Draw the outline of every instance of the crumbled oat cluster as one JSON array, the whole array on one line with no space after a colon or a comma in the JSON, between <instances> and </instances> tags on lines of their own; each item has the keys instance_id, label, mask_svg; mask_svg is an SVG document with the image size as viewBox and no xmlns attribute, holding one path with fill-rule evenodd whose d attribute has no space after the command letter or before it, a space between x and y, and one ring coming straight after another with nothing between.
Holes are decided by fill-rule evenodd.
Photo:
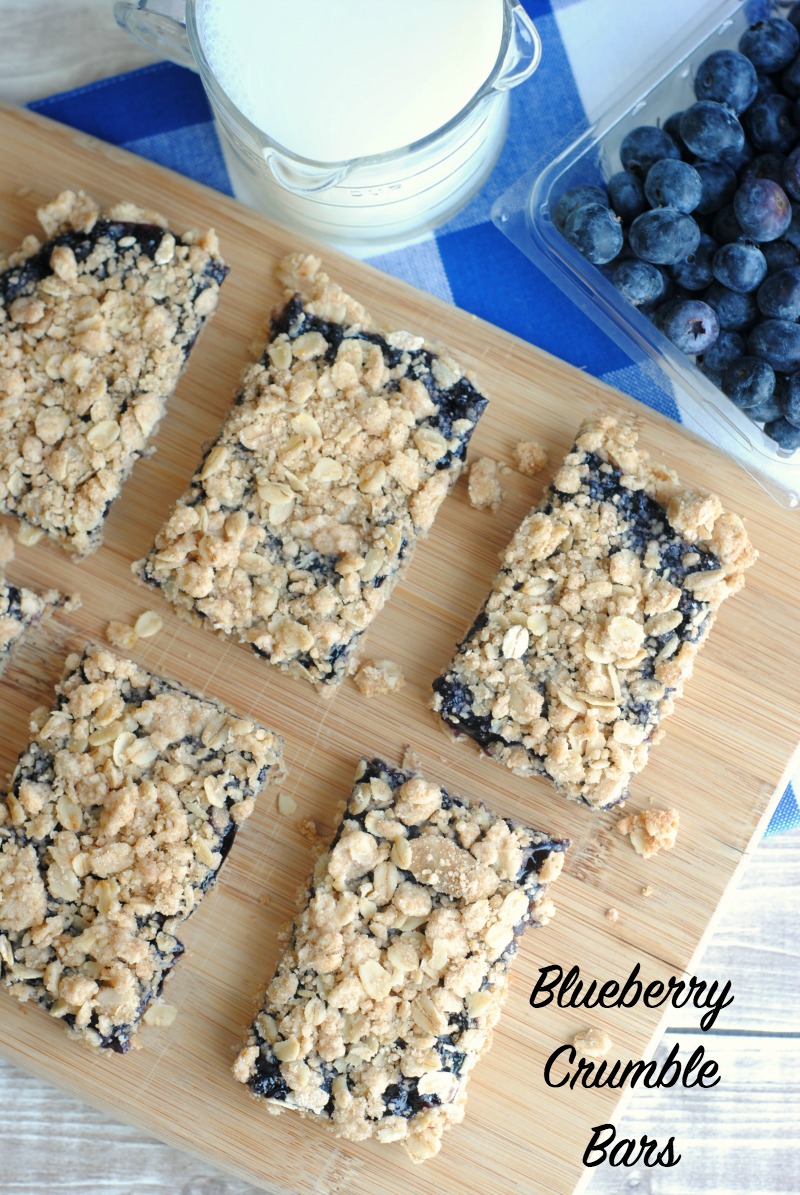
<instances>
[{"instance_id":1,"label":"crumbled oat cluster","mask_svg":"<svg viewBox=\"0 0 800 1195\"><path fill-rule=\"evenodd\" d=\"M262 786L282 776L282 740L272 732L159 678L105 649L89 647L83 657L71 656L52 711L43 710L33 718L33 740L18 762L5 803L0 804L0 980L19 1001L36 1001L91 1045L129 1050L143 1015L159 995L165 979L184 949L176 933L213 883L241 822L250 814Z\"/></svg>"},{"instance_id":2,"label":"crumbled oat cluster","mask_svg":"<svg viewBox=\"0 0 800 1195\"><path fill-rule=\"evenodd\" d=\"M429 529L439 507L460 470L470 436L487 402L449 357L437 354L409 332L379 333L362 307L322 272L317 258L299 255L285 261L280 272L289 297L286 307L274 318L264 356L245 371L240 394L214 445L158 535L153 551L134 567L144 581L156 586L185 614L198 618L223 635L233 635L278 666L322 684L339 682L347 671L357 640L381 609L418 536Z\"/></svg>"},{"instance_id":3,"label":"crumbled oat cluster","mask_svg":"<svg viewBox=\"0 0 800 1195\"><path fill-rule=\"evenodd\" d=\"M531 477L535 476L547 465L548 459L545 449L536 441L522 441L515 444L515 456L518 469L525 475Z\"/></svg>"},{"instance_id":4,"label":"crumbled oat cluster","mask_svg":"<svg viewBox=\"0 0 800 1195\"><path fill-rule=\"evenodd\" d=\"M584 1057L591 1059L599 1059L607 1055L613 1044L610 1034L603 1030L592 1027L575 1033L572 1043L578 1053Z\"/></svg>"},{"instance_id":5,"label":"crumbled oat cluster","mask_svg":"<svg viewBox=\"0 0 800 1195\"><path fill-rule=\"evenodd\" d=\"M32 625L65 601L61 594L54 590L36 592L29 589L11 585L0 577L0 673L3 670L14 647Z\"/></svg>"},{"instance_id":6,"label":"crumbled oat cluster","mask_svg":"<svg viewBox=\"0 0 800 1195\"><path fill-rule=\"evenodd\" d=\"M226 275L213 232L172 234L160 216L123 202L103 211L85 194L66 191L37 212L48 241L28 236L20 249L0 264L0 510L48 533L69 550L83 556L98 547L108 509L157 426L189 352L206 318L216 308L220 284Z\"/></svg>"},{"instance_id":7,"label":"crumbled oat cluster","mask_svg":"<svg viewBox=\"0 0 800 1195\"><path fill-rule=\"evenodd\" d=\"M484 457L478 459L471 464L468 474L468 495L471 506L476 509L491 509L495 511L500 507L503 497L503 491L498 475L498 463L490 458Z\"/></svg>"},{"instance_id":8,"label":"crumbled oat cluster","mask_svg":"<svg viewBox=\"0 0 800 1195\"><path fill-rule=\"evenodd\" d=\"M676 809L659 810L651 809L627 815L619 819L617 826L619 832L629 837L632 845L638 854L646 858L651 857L662 850L671 850L675 844L679 827L679 813ZM647 896L652 895L653 889L648 886L642 889L642 895Z\"/></svg>"},{"instance_id":9,"label":"crumbled oat cluster","mask_svg":"<svg viewBox=\"0 0 800 1195\"><path fill-rule=\"evenodd\" d=\"M317 860L308 895L233 1073L275 1112L287 1107L329 1119L337 1135L355 1140L373 1136L382 1142L400 1141L414 1161L422 1161L439 1151L443 1131L463 1118L468 1075L490 1042L508 984L507 972L520 935L527 926L545 924L555 912L544 887L560 873L567 844L497 816L479 804L470 805L419 775L398 771L380 760L362 761L338 831L329 850Z\"/></svg>"},{"instance_id":10,"label":"crumbled oat cluster","mask_svg":"<svg viewBox=\"0 0 800 1195\"><path fill-rule=\"evenodd\" d=\"M633 427L605 416L584 426L539 508L524 520L504 553L502 569L487 600L447 672L434 683L434 707L457 733L466 733L518 775L547 774L565 796L602 808L624 800L631 777L643 768L662 719L671 712L721 602L740 588L755 555L740 517L725 511L717 496L685 488L673 472L655 463L639 448Z\"/></svg>"},{"instance_id":11,"label":"crumbled oat cluster","mask_svg":"<svg viewBox=\"0 0 800 1195\"><path fill-rule=\"evenodd\" d=\"M367 698L371 698L397 692L405 686L405 678L400 665L390 659L378 659L376 660L365 660L360 666L354 676L355 683L359 689Z\"/></svg>"}]
</instances>

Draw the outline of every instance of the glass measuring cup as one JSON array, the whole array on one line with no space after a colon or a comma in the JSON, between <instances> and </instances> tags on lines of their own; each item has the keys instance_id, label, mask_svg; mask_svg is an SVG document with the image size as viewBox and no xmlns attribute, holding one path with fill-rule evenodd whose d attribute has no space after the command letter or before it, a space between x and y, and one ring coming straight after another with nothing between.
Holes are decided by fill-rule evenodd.
<instances>
[{"instance_id":1,"label":"glass measuring cup","mask_svg":"<svg viewBox=\"0 0 800 1195\"><path fill-rule=\"evenodd\" d=\"M410 144L385 152L354 156L340 161L321 161L299 155L258 127L234 104L214 74L203 45L199 21L200 0L117 0L113 8L119 24L151 49L199 72L214 114L231 181L238 198L291 227L363 255L406 243L455 214L485 181L499 155L507 131L510 90L531 75L539 64L541 45L538 34L518 0L502 0L502 35L494 66L470 98L450 120Z\"/></svg>"}]
</instances>

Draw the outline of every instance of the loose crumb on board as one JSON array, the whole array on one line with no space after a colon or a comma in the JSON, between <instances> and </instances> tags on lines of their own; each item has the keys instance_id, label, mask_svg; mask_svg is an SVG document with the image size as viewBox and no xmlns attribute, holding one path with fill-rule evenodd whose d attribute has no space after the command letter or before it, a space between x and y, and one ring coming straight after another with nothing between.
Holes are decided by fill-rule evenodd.
<instances>
[{"instance_id":1,"label":"loose crumb on board","mask_svg":"<svg viewBox=\"0 0 800 1195\"><path fill-rule=\"evenodd\" d=\"M521 441L515 445L515 454L518 470L526 476L534 477L547 465L548 461L547 453L537 441Z\"/></svg>"},{"instance_id":2,"label":"loose crumb on board","mask_svg":"<svg viewBox=\"0 0 800 1195\"><path fill-rule=\"evenodd\" d=\"M470 503L474 509L485 509L489 508L495 511L500 508L503 498L503 491L498 476L498 463L490 458L483 457L478 459L470 466L468 476L468 495Z\"/></svg>"},{"instance_id":3,"label":"loose crumb on board","mask_svg":"<svg viewBox=\"0 0 800 1195\"><path fill-rule=\"evenodd\" d=\"M45 533L41 528L38 528L26 523L20 523L17 532L17 542L23 546L34 546L42 539Z\"/></svg>"},{"instance_id":4,"label":"loose crumb on board","mask_svg":"<svg viewBox=\"0 0 800 1195\"><path fill-rule=\"evenodd\" d=\"M160 1003L153 1003L143 1015L143 1022L150 1026L160 1028L166 1028L173 1024L176 1018L178 1011L177 1007L171 1005Z\"/></svg>"},{"instance_id":5,"label":"loose crumb on board","mask_svg":"<svg viewBox=\"0 0 800 1195\"><path fill-rule=\"evenodd\" d=\"M134 649L138 640L138 636L134 628L128 624L117 620L110 620L105 629L105 637L112 645L124 651L129 651Z\"/></svg>"},{"instance_id":6,"label":"loose crumb on board","mask_svg":"<svg viewBox=\"0 0 800 1195\"><path fill-rule=\"evenodd\" d=\"M163 621L160 615L154 611L150 610L145 610L137 619L133 628L138 638L151 638L158 634L163 628Z\"/></svg>"},{"instance_id":7,"label":"loose crumb on board","mask_svg":"<svg viewBox=\"0 0 800 1195\"><path fill-rule=\"evenodd\" d=\"M303 817L298 824L298 831L301 837L315 853L322 853L327 848L328 844L326 840L320 835L316 822L310 817Z\"/></svg>"},{"instance_id":8,"label":"loose crumb on board","mask_svg":"<svg viewBox=\"0 0 800 1195\"><path fill-rule=\"evenodd\" d=\"M6 527L0 527L0 575L4 571L7 566L13 561L15 553L14 539L9 531Z\"/></svg>"},{"instance_id":9,"label":"loose crumb on board","mask_svg":"<svg viewBox=\"0 0 800 1195\"><path fill-rule=\"evenodd\" d=\"M401 767L403 771L409 771L415 773L421 773L423 769L421 758L410 745L405 745L401 762ZM443 763L447 763L447 761L441 757Z\"/></svg>"},{"instance_id":10,"label":"loose crumb on board","mask_svg":"<svg viewBox=\"0 0 800 1195\"><path fill-rule=\"evenodd\" d=\"M601 1058L608 1054L613 1043L609 1034L603 1030L595 1028L588 1028L575 1034L571 1043L579 1054L590 1059Z\"/></svg>"},{"instance_id":11,"label":"loose crumb on board","mask_svg":"<svg viewBox=\"0 0 800 1195\"><path fill-rule=\"evenodd\" d=\"M612 923L616 923L619 919L619 914L618 910L614 907L609 907L605 913L605 917L608 921Z\"/></svg>"},{"instance_id":12,"label":"loose crumb on board","mask_svg":"<svg viewBox=\"0 0 800 1195\"><path fill-rule=\"evenodd\" d=\"M279 791L277 798L277 804L278 812L283 816L289 816L295 812L297 808L297 804L294 798L289 794L283 791Z\"/></svg>"},{"instance_id":13,"label":"loose crumb on board","mask_svg":"<svg viewBox=\"0 0 800 1195\"><path fill-rule=\"evenodd\" d=\"M394 661L387 659L371 659L363 662L354 675L354 680L357 687L366 697L370 698L396 692L403 688L406 682L401 667Z\"/></svg>"},{"instance_id":14,"label":"loose crumb on board","mask_svg":"<svg viewBox=\"0 0 800 1195\"><path fill-rule=\"evenodd\" d=\"M662 850L670 850L675 846L679 825L679 813L676 809L658 810L653 809L623 816L616 824L619 832L628 836L636 852L647 859Z\"/></svg>"},{"instance_id":15,"label":"loose crumb on board","mask_svg":"<svg viewBox=\"0 0 800 1195\"><path fill-rule=\"evenodd\" d=\"M646 885L641 888L641 894L643 897L648 898L654 894L656 890L652 885Z\"/></svg>"}]
</instances>

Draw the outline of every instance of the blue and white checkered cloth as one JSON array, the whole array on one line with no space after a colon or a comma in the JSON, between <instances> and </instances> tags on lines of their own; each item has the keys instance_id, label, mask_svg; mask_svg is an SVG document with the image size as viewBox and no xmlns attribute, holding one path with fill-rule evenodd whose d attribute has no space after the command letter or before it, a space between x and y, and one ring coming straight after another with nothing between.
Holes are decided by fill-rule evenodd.
<instances>
[{"instance_id":1,"label":"blue and white checkered cloth","mask_svg":"<svg viewBox=\"0 0 800 1195\"><path fill-rule=\"evenodd\" d=\"M426 239L370 260L374 265L519 336L679 420L675 400L633 364L609 338L495 228L489 216L494 203L518 177L574 139L602 109L615 82L631 79L631 45L636 47L635 59L644 64L675 36L675 30L696 19L698 0L539 0L523 0L543 40L542 63L533 79L513 92L509 139L490 179L464 210ZM31 109L125 148L231 195L231 188L211 116L198 76L173 64L161 63L32 103ZM772 834L800 825L800 771L786 790L766 832Z\"/></svg>"}]
</instances>

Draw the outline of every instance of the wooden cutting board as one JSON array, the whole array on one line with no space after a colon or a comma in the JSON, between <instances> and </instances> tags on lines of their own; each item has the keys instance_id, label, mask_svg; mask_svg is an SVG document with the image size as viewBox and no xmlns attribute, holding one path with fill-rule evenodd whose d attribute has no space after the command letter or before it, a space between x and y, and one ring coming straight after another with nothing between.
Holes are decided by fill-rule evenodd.
<instances>
[{"instance_id":1,"label":"wooden cutting board","mask_svg":"<svg viewBox=\"0 0 800 1195\"><path fill-rule=\"evenodd\" d=\"M157 454L138 464L109 520L105 547L80 565L48 543L20 549L9 571L11 580L81 592L83 608L55 619L20 651L0 687L0 767L10 769L26 741L27 715L48 700L65 652L102 637L108 618L131 620L145 608L158 608L165 629L134 653L144 666L217 698L278 730L286 739L289 776L283 788L297 804L290 817L278 814L275 791L266 791L238 839L219 881L185 929L186 952L165 993L180 1012L171 1029L144 1029L141 1050L124 1057L87 1052L68 1039L61 1024L0 994L0 1047L9 1059L279 1195L346 1192L350 1195L476 1195L490 1189L529 1194L572 1192L589 1176L581 1161L594 1125L612 1120L620 1092L547 1087L542 1068L553 1050L589 1024L608 1029L619 1058L638 1058L657 1040L662 1010L531 1009L528 996L542 965L580 966L583 978L624 980L638 961L648 981L690 972L721 900L759 836L800 736L800 638L797 634L799 514L783 511L738 467L654 412L509 335L347 257L324 251L331 272L379 317L447 343L492 398L473 442L473 453L511 462L515 441L533 437L544 443L554 464L569 447L580 420L601 410L632 415L646 445L691 483L712 484L728 506L744 515L761 556L743 592L725 605L684 697L646 771L635 781L629 807L676 806L682 819L675 850L645 862L614 829L617 815L566 804L542 780L517 778L480 756L470 743L452 743L428 708L431 685L491 584L499 552L548 480L505 474L506 499L498 513L474 511L461 481L365 643L367 654L397 659L409 681L401 694L368 702L349 680L332 700L319 699L308 685L281 675L243 649L180 621L159 596L134 582L129 563L143 555L228 409L253 339L279 294L273 264L285 251L304 247L299 238L218 194L103 143L25 112L0 109L0 243L9 250L36 227L35 206L65 187L83 187L105 202L125 198L163 212L175 228L214 225L231 268L218 312L201 338L156 439ZM335 806L348 793L360 752L397 761L410 743L430 776L500 812L573 839L565 873L552 891L559 913L550 927L527 934L512 972L511 992L490 1053L473 1075L466 1122L447 1136L440 1156L415 1168L398 1147L338 1142L323 1125L293 1115L270 1116L230 1077L231 1062L280 950L276 932L292 917L297 893L313 863L299 822L312 817L323 839L333 834Z\"/></svg>"}]
</instances>

